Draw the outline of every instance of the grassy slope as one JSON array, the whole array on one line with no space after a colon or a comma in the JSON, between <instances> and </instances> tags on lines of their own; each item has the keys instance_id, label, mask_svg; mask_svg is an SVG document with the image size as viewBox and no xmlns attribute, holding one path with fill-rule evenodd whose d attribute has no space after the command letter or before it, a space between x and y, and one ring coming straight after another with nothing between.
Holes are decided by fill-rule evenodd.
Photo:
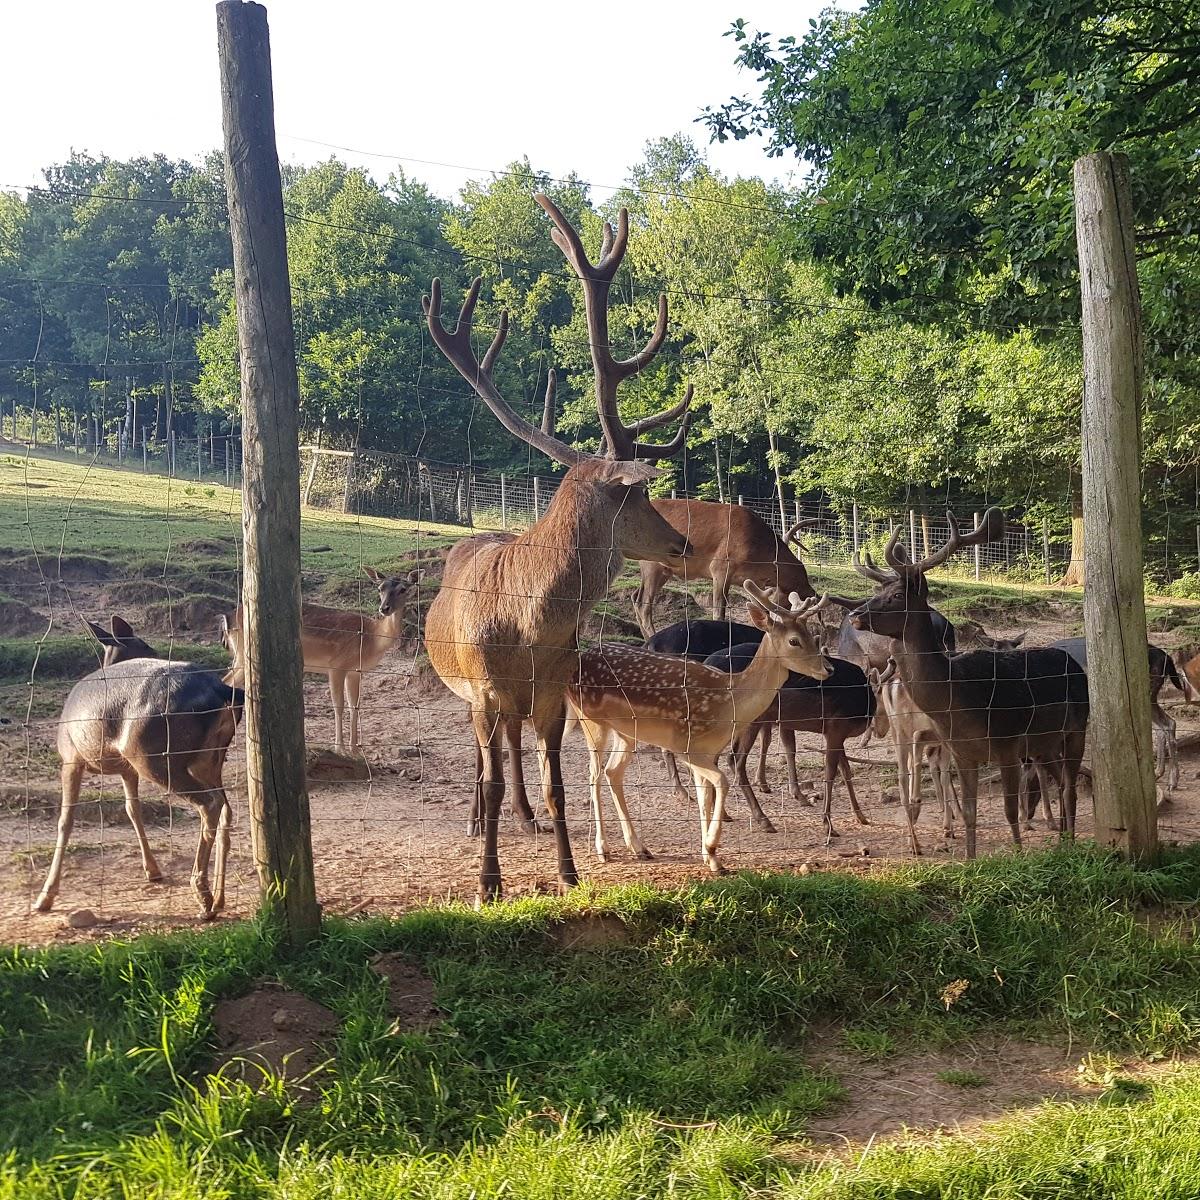
<instances>
[{"instance_id":1,"label":"grassy slope","mask_svg":"<svg viewBox=\"0 0 1200 1200\"><path fill-rule=\"evenodd\" d=\"M1200 1071L1185 1068L1145 1091L1115 1085L1105 1107L1056 1104L999 1123L981 1137L945 1138L815 1166L796 1153L807 1117L836 1099L837 1085L804 1065L805 1029L834 1016L856 1030L886 1030L899 1042L943 1043L988 1028L1029 1035L1070 1032L1081 1052L1090 1044L1166 1055L1200 1043L1200 950L1192 944L1193 910L1182 906L1183 925L1139 920L1142 908L1193 900L1200 888L1200 854L1192 852L1140 873L1092 853L1069 852L904 869L877 878L742 876L665 893L642 887L501 905L479 915L459 907L416 913L396 921L335 922L324 941L293 962L278 961L260 932L247 926L106 946L13 952L0 963L0 1144L11 1148L0 1174L0 1196L528 1197L730 1196L755 1187L783 1196L1193 1196L1199 1186ZM259 1091L202 1077L212 1003L260 974L278 975L336 1010L344 1026L317 1103L298 1105L277 1085ZM434 975L447 1023L427 1035L395 1035L382 1008L383 989L366 964L379 949L403 949ZM552 950L545 931L565 915L595 910L619 913L632 933L632 945L569 953ZM942 991L953 981L967 981L961 999L947 1009Z\"/></svg>"}]
</instances>

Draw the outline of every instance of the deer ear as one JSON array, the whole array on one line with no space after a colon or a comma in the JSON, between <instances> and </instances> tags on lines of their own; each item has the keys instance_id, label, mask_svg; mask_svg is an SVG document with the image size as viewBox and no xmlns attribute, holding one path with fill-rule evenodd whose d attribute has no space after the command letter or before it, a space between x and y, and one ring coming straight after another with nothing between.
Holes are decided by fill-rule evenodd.
<instances>
[{"instance_id":1,"label":"deer ear","mask_svg":"<svg viewBox=\"0 0 1200 1200\"><path fill-rule=\"evenodd\" d=\"M383 578L375 568L368 566L363 566L363 571L372 581L372 582L377 584L381 583Z\"/></svg>"},{"instance_id":2,"label":"deer ear","mask_svg":"<svg viewBox=\"0 0 1200 1200\"><path fill-rule=\"evenodd\" d=\"M415 585L423 577L425 573L424 569L419 568L408 572L407 580L410 585Z\"/></svg>"},{"instance_id":3,"label":"deer ear","mask_svg":"<svg viewBox=\"0 0 1200 1200\"><path fill-rule=\"evenodd\" d=\"M88 630L97 641L103 645L112 644L113 640L112 634L101 626L89 620L85 620L84 622Z\"/></svg>"},{"instance_id":4,"label":"deer ear","mask_svg":"<svg viewBox=\"0 0 1200 1200\"><path fill-rule=\"evenodd\" d=\"M1027 632L1023 632L1011 640L1012 645L1014 649L1021 646L1024 642L1027 636Z\"/></svg>"},{"instance_id":5,"label":"deer ear","mask_svg":"<svg viewBox=\"0 0 1200 1200\"><path fill-rule=\"evenodd\" d=\"M772 622L772 617L770 613L764 609L751 597L748 608L748 611L751 622L758 628L765 631L769 628Z\"/></svg>"},{"instance_id":6,"label":"deer ear","mask_svg":"<svg viewBox=\"0 0 1200 1200\"><path fill-rule=\"evenodd\" d=\"M611 461L605 460L596 476L603 481L628 486L641 486L659 477L662 471L648 462L620 461Z\"/></svg>"},{"instance_id":7,"label":"deer ear","mask_svg":"<svg viewBox=\"0 0 1200 1200\"><path fill-rule=\"evenodd\" d=\"M120 640L129 639L136 636L133 629L129 623L119 616L114 614L111 618L110 624L113 638Z\"/></svg>"}]
</instances>

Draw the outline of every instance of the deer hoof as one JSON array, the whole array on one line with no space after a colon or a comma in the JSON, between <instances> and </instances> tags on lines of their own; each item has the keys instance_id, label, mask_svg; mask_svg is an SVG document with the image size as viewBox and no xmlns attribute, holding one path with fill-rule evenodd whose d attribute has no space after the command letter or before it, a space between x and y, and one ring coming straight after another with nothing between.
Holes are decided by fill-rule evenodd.
<instances>
[{"instance_id":1,"label":"deer hoof","mask_svg":"<svg viewBox=\"0 0 1200 1200\"><path fill-rule=\"evenodd\" d=\"M776 827L770 819L764 814L760 814L753 819L761 828L762 832L773 833L777 832Z\"/></svg>"},{"instance_id":2,"label":"deer hoof","mask_svg":"<svg viewBox=\"0 0 1200 1200\"><path fill-rule=\"evenodd\" d=\"M654 860L654 854L643 846L641 849L635 852L635 857L641 861L650 861Z\"/></svg>"},{"instance_id":3,"label":"deer hoof","mask_svg":"<svg viewBox=\"0 0 1200 1200\"><path fill-rule=\"evenodd\" d=\"M719 860L715 858L707 860L706 865L710 873L714 876L722 876L728 873L726 868L721 864Z\"/></svg>"},{"instance_id":4,"label":"deer hoof","mask_svg":"<svg viewBox=\"0 0 1200 1200\"><path fill-rule=\"evenodd\" d=\"M146 881L152 883L159 883L163 882L164 876L160 869L156 867L146 871Z\"/></svg>"},{"instance_id":5,"label":"deer hoof","mask_svg":"<svg viewBox=\"0 0 1200 1200\"><path fill-rule=\"evenodd\" d=\"M55 896L42 894L38 899L34 905L34 910L43 913L51 911L54 901Z\"/></svg>"},{"instance_id":6,"label":"deer hoof","mask_svg":"<svg viewBox=\"0 0 1200 1200\"><path fill-rule=\"evenodd\" d=\"M549 835L553 833L553 827L542 824L535 820L527 820L523 819L519 821L519 827L521 832L530 836ZM477 836L477 834L473 834L469 836Z\"/></svg>"},{"instance_id":7,"label":"deer hoof","mask_svg":"<svg viewBox=\"0 0 1200 1200\"><path fill-rule=\"evenodd\" d=\"M765 780L759 780L758 783L759 790L770 795L773 791L772 786Z\"/></svg>"}]
</instances>

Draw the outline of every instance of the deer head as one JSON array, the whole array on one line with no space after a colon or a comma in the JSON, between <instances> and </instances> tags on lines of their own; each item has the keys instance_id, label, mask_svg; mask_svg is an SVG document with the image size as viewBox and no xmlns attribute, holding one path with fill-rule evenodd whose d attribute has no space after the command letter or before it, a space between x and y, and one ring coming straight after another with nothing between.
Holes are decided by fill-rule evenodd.
<instances>
[{"instance_id":1,"label":"deer head","mask_svg":"<svg viewBox=\"0 0 1200 1200\"><path fill-rule=\"evenodd\" d=\"M950 534L942 547L923 560L912 561L899 541L900 529L894 531L885 548L885 561L891 570L884 571L874 566L868 554L866 569L855 560L856 569L881 583L879 591L850 614L851 624L856 628L895 638L902 637L910 615L929 614L927 573L944 562L959 549L996 540L1003 535L1005 524L1003 511L993 506L984 513L978 525L969 534L961 535L953 512L947 512Z\"/></svg>"},{"instance_id":2,"label":"deer head","mask_svg":"<svg viewBox=\"0 0 1200 1200\"><path fill-rule=\"evenodd\" d=\"M616 231L606 222L603 227L601 255L594 264L587 257L578 233L549 198L539 193L535 198L554 224L550 234L576 273L582 285L593 368L597 409L605 452L598 456L578 451L554 435L555 375L549 372L541 427L535 426L519 415L501 394L491 373L508 333L508 313L501 313L496 334L482 360L478 360L471 345L471 327L481 285L479 277L472 282L453 330L447 330L441 320L441 282L435 278L422 302L432 340L509 432L556 461L570 467L597 458L623 461L671 458L684 447L689 427L692 392L690 384L679 403L626 426L618 415L617 392L620 382L645 368L659 352L667 334L668 312L666 295L659 296L656 326L642 351L622 361L612 355L608 329L608 297L611 283L624 257L628 241L628 213L621 208ZM682 422L674 438L662 444L640 441L640 436L678 419Z\"/></svg>"},{"instance_id":3,"label":"deer head","mask_svg":"<svg viewBox=\"0 0 1200 1200\"><path fill-rule=\"evenodd\" d=\"M420 568L400 576L384 576L375 568L363 566L364 572L376 587L379 594L379 615L385 618L394 612L402 613L410 600L415 598L417 584L424 573Z\"/></svg>"},{"instance_id":4,"label":"deer head","mask_svg":"<svg viewBox=\"0 0 1200 1200\"><path fill-rule=\"evenodd\" d=\"M825 601L824 595L803 599L794 591L790 593L786 607L750 580L745 580L743 587L749 599L749 615L753 624L765 633L764 644L761 652L782 660L788 670L815 679L825 679L833 670L824 659L818 639L811 630L807 619L818 614Z\"/></svg>"},{"instance_id":5,"label":"deer head","mask_svg":"<svg viewBox=\"0 0 1200 1200\"><path fill-rule=\"evenodd\" d=\"M103 665L107 667L126 660L141 658L159 658L157 652L144 641L137 636L129 623L117 615L112 615L109 631L90 621L85 621L88 630L103 648Z\"/></svg>"}]
</instances>

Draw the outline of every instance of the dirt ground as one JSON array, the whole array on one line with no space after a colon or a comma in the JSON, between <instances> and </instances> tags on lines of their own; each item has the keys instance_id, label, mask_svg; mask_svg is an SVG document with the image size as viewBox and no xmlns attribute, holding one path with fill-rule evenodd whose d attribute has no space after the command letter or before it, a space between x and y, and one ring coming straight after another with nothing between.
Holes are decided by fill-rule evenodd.
<instances>
[{"instance_id":1,"label":"dirt ground","mask_svg":"<svg viewBox=\"0 0 1200 1200\"><path fill-rule=\"evenodd\" d=\"M314 781L309 785L319 898L328 913L394 913L429 900L475 897L478 844L465 833L474 767L473 744L464 708L409 650L395 652L363 684L360 739L368 768L366 780ZM31 913L54 844L58 799L54 742L57 707L44 689L32 720L0 730L6 765L0 795L0 943L32 943L130 934L152 928L188 925L198 920L189 882L198 824L190 808L148 801L149 835L164 876L162 883L145 882L116 779L87 781L55 912ZM786 793L782 754L775 743L768 759L772 790L760 797L778 832L752 828L735 787L729 802L721 855L727 869L864 869L908 856L889 743L850 748L859 795L871 824L860 828L850 815L843 786L834 792L838 838L826 847L815 806L795 802ZM642 879L665 885L706 877L700 856L697 806L676 801L657 751L641 750L627 780L633 815L655 859L635 862L622 843L619 825L606 799L609 862L599 862L593 849L586 751L577 733L563 749L570 833L580 876L603 886ZM1180 703L1172 688L1161 697L1180 723L1182 786L1161 817L1161 835L1169 842L1200 838L1200 760L1188 734L1200 733L1200 710ZM507 896L556 890L554 838L522 832L506 811L499 842ZM235 814L225 917L244 917L254 910L257 894L246 811L243 755L237 738L225 774ZM980 853L1011 852L995 781L980 790ZM305 685L309 745L330 744L333 724L324 679L311 675ZM920 835L928 859L962 857L961 839L943 843L927 783ZM817 738L803 738L802 775L810 781L821 779ZM1081 795L1079 833L1091 834L1090 796L1085 784ZM1047 642L1063 632L1048 622L1031 630L1030 643ZM66 925L69 914L86 908L97 920L81 929ZM1024 835L1026 847L1054 840L1039 820L1037 829ZM531 785L538 779L535 755L527 746L524 765Z\"/></svg>"}]
</instances>

